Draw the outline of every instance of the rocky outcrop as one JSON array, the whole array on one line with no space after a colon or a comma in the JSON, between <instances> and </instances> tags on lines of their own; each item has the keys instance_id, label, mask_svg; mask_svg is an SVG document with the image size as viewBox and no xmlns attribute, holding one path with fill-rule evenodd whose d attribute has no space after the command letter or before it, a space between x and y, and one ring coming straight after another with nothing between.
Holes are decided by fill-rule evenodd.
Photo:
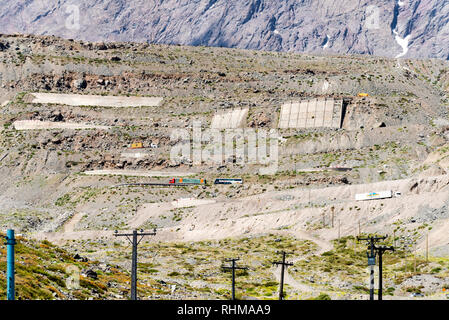
<instances>
[{"instance_id":1,"label":"rocky outcrop","mask_svg":"<svg viewBox=\"0 0 449 320\"><path fill-rule=\"evenodd\" d=\"M108 47L103 41L128 41L175 44L233 47L274 51L289 51L331 54L368 54L391 57L420 57L449 58L448 31L449 2L438 0L395 1L371 0L354 1L350 0L332 1L288 0L284 1L270 0L169 0L165 1L83 0L75 2L70 0L52 1L3 0L0 4L0 24L4 33L22 33L49 34L92 41L102 41L95 47L100 51Z\"/></svg>"}]
</instances>

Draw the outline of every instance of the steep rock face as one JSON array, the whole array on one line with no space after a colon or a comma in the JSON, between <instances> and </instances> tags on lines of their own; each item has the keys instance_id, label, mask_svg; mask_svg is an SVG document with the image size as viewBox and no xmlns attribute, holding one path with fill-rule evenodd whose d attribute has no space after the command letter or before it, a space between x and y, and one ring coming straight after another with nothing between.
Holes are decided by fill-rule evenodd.
<instances>
[{"instance_id":1,"label":"steep rock face","mask_svg":"<svg viewBox=\"0 0 449 320\"><path fill-rule=\"evenodd\" d=\"M132 1L118 0L33 0L3 0L0 4L0 30L4 33L29 33L53 35L91 41L113 40L118 41L147 41L155 43L218 46L275 51L289 51L325 54L368 54L391 57L428 58L449 59L449 0L340 0L282 0L136 0Z\"/></svg>"}]
</instances>

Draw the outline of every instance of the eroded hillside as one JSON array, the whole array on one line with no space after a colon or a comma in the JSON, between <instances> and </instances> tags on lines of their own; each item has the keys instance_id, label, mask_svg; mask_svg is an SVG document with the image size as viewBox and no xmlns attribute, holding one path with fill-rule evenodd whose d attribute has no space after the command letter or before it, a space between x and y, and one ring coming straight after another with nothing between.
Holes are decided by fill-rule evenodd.
<instances>
[{"instance_id":1,"label":"eroded hillside","mask_svg":"<svg viewBox=\"0 0 449 320\"><path fill-rule=\"evenodd\" d=\"M171 246L189 242L183 253L198 245L206 251L208 241L231 241L279 235L321 246L313 255L349 254L337 239L365 232L393 235L409 257L409 244L421 254L425 248L424 241L429 233L431 256L444 267L449 245L443 237L449 225L447 213L449 194L447 174L449 169L448 63L440 60L385 59L356 56L318 56L216 48L117 43L78 42L51 37L0 36L0 106L0 225L32 238L44 239L102 260L127 265L125 257L114 257L113 229L158 228L158 234L149 240L150 245ZM271 175L259 174L267 165L242 163L235 157L227 157L220 163L194 163L191 156L173 163L170 154L179 141L172 137L174 130L190 131L200 121L203 132L217 125L220 115L225 118L235 111L244 116L235 128L246 130L275 130L278 135L277 171ZM300 116L291 128L280 128L284 110L305 101L318 109L330 101L338 112L338 124L332 128L317 124L317 119L326 118L317 111L310 117L315 125L300 126ZM198 277L195 263L190 263L184 278L172 260L168 270L146 271L144 277L152 280L159 271L159 281L167 278L187 286L184 280ZM167 183L171 177L206 178L206 186L147 186L139 183ZM357 289L344 290L335 283L325 289L325 282L305 295L310 297L326 290L333 298L357 296ZM389 199L360 202L355 200L355 194L384 190L400 191L400 196ZM214 179L224 177L243 178L243 185L213 185ZM291 283L308 283L299 261ZM406 275L413 277L430 271L428 263ZM299 297L307 291L307 286L295 285ZM143 99L154 105L130 106ZM395 260L397 271L399 277L403 262ZM224 297L226 292L215 292L209 297ZM142 142L142 148L131 149L135 142ZM255 281L257 273L251 273L248 281ZM295 261L305 253L297 251ZM65 101L60 94L71 94ZM186 297L196 289L184 291ZM259 298L265 293L256 290ZM403 273L399 279L408 279Z\"/></svg>"}]
</instances>

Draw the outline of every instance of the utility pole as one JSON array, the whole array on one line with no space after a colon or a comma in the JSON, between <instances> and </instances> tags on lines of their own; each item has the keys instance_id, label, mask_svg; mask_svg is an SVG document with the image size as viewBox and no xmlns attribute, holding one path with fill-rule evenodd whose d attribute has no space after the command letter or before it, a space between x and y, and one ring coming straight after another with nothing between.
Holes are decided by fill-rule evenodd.
<instances>
[{"instance_id":1,"label":"utility pole","mask_svg":"<svg viewBox=\"0 0 449 320\"><path fill-rule=\"evenodd\" d=\"M383 240L387 238L387 236L381 237L375 237L371 236L367 238L363 238L357 237L358 242L359 241L368 241L368 252L367 250L368 265L370 268L370 300L374 300L374 267L376 263L375 260L376 255L375 248L375 243L381 240Z\"/></svg>"},{"instance_id":2,"label":"utility pole","mask_svg":"<svg viewBox=\"0 0 449 320\"><path fill-rule=\"evenodd\" d=\"M114 236L125 236L129 240L132 245L132 257L131 280L131 300L137 300L137 249L138 245L141 241L146 235L156 235L156 228L152 233L148 232L144 233L141 229L139 234L136 229L131 233L118 234L117 230L115 231ZM138 241L138 236L142 237ZM132 236L132 240L128 237Z\"/></svg>"},{"instance_id":3,"label":"utility pole","mask_svg":"<svg viewBox=\"0 0 449 320\"><path fill-rule=\"evenodd\" d=\"M14 234L14 230L8 228L6 237L7 253L7 300L15 300L15 274L14 247L16 243Z\"/></svg>"},{"instance_id":4,"label":"utility pole","mask_svg":"<svg viewBox=\"0 0 449 320\"><path fill-rule=\"evenodd\" d=\"M340 223L340 219L338 219L338 239L340 240L341 235L340 230L340 226L341 228Z\"/></svg>"},{"instance_id":5,"label":"utility pole","mask_svg":"<svg viewBox=\"0 0 449 320\"><path fill-rule=\"evenodd\" d=\"M390 250L390 251L394 251L394 247L379 246L374 248L377 250L379 257L379 283L378 296L378 300L382 300L382 257L384 252Z\"/></svg>"},{"instance_id":6,"label":"utility pole","mask_svg":"<svg viewBox=\"0 0 449 320\"><path fill-rule=\"evenodd\" d=\"M322 223L324 229L325 227L325 212L323 209L322 216Z\"/></svg>"},{"instance_id":7,"label":"utility pole","mask_svg":"<svg viewBox=\"0 0 449 320\"><path fill-rule=\"evenodd\" d=\"M249 268L245 267L237 267L235 262L240 260L240 258L232 258L230 259L226 259L225 262L232 262L231 266L222 266L222 269L227 270L232 270L232 300L236 300L235 297L235 270L239 269L242 270L246 270Z\"/></svg>"},{"instance_id":8,"label":"utility pole","mask_svg":"<svg viewBox=\"0 0 449 320\"><path fill-rule=\"evenodd\" d=\"M284 282L284 268L289 266L293 266L293 263L289 263L285 261L286 253L284 250L282 253L282 262L276 262L278 261L273 262L273 265L281 265L281 274L280 285L279 300L283 300L284 296L283 288Z\"/></svg>"},{"instance_id":9,"label":"utility pole","mask_svg":"<svg viewBox=\"0 0 449 320\"><path fill-rule=\"evenodd\" d=\"M331 209L331 227L334 228L334 206L332 206Z\"/></svg>"},{"instance_id":10,"label":"utility pole","mask_svg":"<svg viewBox=\"0 0 449 320\"><path fill-rule=\"evenodd\" d=\"M409 252L413 253L413 273L411 274L415 274L416 272L416 243L412 243L411 245L410 243L410 249L411 251Z\"/></svg>"},{"instance_id":11,"label":"utility pole","mask_svg":"<svg viewBox=\"0 0 449 320\"><path fill-rule=\"evenodd\" d=\"M417 263L416 258L416 247L414 250L414 272L416 275L416 267Z\"/></svg>"},{"instance_id":12,"label":"utility pole","mask_svg":"<svg viewBox=\"0 0 449 320\"><path fill-rule=\"evenodd\" d=\"M396 239L395 234L395 230L393 230L393 245L395 248L396 244L395 246Z\"/></svg>"}]
</instances>

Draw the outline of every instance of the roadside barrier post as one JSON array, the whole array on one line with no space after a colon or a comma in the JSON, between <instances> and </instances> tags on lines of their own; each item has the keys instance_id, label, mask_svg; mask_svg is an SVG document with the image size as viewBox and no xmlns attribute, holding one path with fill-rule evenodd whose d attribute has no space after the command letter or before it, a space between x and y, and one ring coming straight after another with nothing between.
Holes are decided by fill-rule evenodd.
<instances>
[{"instance_id":1,"label":"roadside barrier post","mask_svg":"<svg viewBox=\"0 0 449 320\"><path fill-rule=\"evenodd\" d=\"M14 247L16 243L14 234L14 230L8 228L6 237L7 253L7 300L15 300L15 273L14 252Z\"/></svg>"}]
</instances>

